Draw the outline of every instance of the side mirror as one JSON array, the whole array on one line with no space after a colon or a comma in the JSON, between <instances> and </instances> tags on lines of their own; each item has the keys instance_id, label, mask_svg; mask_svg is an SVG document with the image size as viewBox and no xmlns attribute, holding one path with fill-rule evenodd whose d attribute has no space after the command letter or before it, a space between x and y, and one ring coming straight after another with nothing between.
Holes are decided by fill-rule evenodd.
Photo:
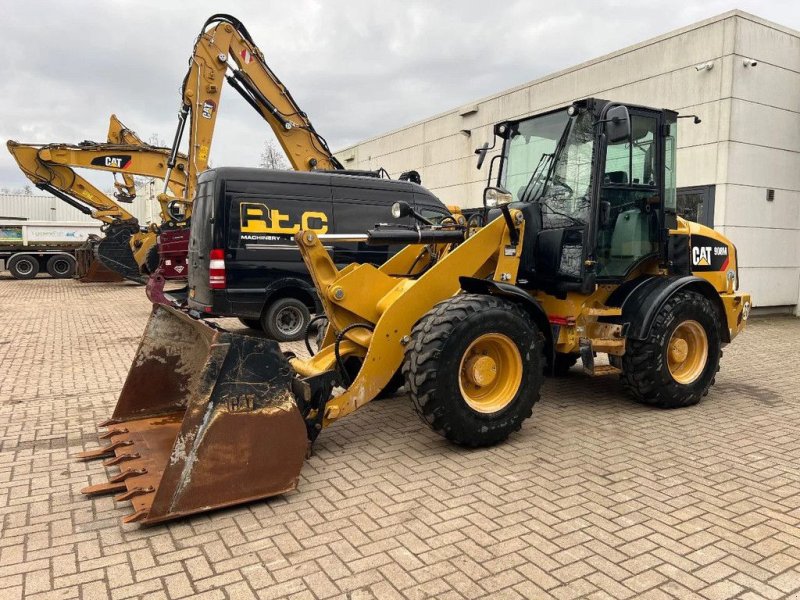
<instances>
[{"instance_id":1,"label":"side mirror","mask_svg":"<svg viewBox=\"0 0 800 600\"><path fill-rule=\"evenodd\" d=\"M411 216L414 212L412 208L408 203L401 201L394 203L391 208L391 212L392 216L396 219L405 218L403 217Z\"/></svg>"},{"instance_id":2,"label":"side mirror","mask_svg":"<svg viewBox=\"0 0 800 600\"><path fill-rule=\"evenodd\" d=\"M606 117L606 130L608 143L617 143L629 139L631 134L631 125L629 112L626 106L616 106L608 110Z\"/></svg>"},{"instance_id":3,"label":"side mirror","mask_svg":"<svg viewBox=\"0 0 800 600\"><path fill-rule=\"evenodd\" d=\"M487 154L490 147L488 142L485 142L480 148L475 150L475 154L478 154L477 169L480 170L484 162Z\"/></svg>"}]
</instances>

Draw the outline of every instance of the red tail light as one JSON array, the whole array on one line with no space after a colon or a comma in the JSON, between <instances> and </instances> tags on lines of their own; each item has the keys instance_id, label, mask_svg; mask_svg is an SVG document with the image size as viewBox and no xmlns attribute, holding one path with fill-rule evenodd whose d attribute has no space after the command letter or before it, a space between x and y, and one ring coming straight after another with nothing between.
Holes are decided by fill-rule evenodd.
<instances>
[{"instance_id":1,"label":"red tail light","mask_svg":"<svg viewBox=\"0 0 800 600\"><path fill-rule=\"evenodd\" d=\"M224 250L220 249L214 249L210 251L209 259L209 284L211 289L226 289L226 284L225 264L224 255Z\"/></svg>"}]
</instances>

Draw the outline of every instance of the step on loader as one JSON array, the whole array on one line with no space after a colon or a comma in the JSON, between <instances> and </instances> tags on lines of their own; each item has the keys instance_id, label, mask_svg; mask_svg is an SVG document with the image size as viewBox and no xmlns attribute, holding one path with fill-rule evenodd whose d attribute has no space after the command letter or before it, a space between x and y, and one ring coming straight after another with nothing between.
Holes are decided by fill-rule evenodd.
<instances>
[{"instance_id":1,"label":"step on loader","mask_svg":"<svg viewBox=\"0 0 800 600\"><path fill-rule=\"evenodd\" d=\"M401 379L419 416L435 431L455 443L471 447L494 445L520 429L538 400L544 373L562 374L578 360L591 376L619 374L624 387L640 402L665 409L696 405L715 382L723 346L744 329L750 308L750 295L738 291L737 257L733 243L711 229L676 217L675 199L676 112L586 98L561 109L494 126L503 147L492 160L480 223L459 215L435 227L402 202L394 206L395 217L410 216L419 224L413 228L381 227L347 237L353 243L406 245L383 265L351 264L339 270L324 246L331 236L302 230L293 237L313 279L329 323L318 353L305 360L282 352L274 342L222 331L178 309L155 306L104 438L108 444L81 454L82 459L107 457L106 465L121 468L108 482L85 488L87 494L116 492L118 501L131 500L135 511L124 520L149 524L285 492L296 487L305 456L322 430L370 402ZM493 145L479 149L479 167ZM608 364L595 361L599 354L608 355Z\"/></svg>"}]
</instances>

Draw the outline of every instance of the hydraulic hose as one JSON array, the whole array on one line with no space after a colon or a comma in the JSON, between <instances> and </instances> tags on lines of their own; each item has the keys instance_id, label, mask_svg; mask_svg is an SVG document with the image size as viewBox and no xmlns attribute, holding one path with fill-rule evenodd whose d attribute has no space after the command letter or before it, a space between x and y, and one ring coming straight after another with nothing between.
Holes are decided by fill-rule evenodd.
<instances>
[{"instance_id":1,"label":"hydraulic hose","mask_svg":"<svg viewBox=\"0 0 800 600\"><path fill-rule=\"evenodd\" d=\"M322 314L316 316L309 321L305 330L304 335L304 340L306 348L312 358L316 353L312 348L309 339L311 329L314 323L321 320L327 319L326 314Z\"/></svg>"}]
</instances>

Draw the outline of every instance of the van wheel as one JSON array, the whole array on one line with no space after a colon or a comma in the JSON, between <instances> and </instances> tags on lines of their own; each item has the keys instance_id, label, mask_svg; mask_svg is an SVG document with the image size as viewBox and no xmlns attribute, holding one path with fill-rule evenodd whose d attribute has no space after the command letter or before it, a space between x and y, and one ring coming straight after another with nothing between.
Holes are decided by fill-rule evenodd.
<instances>
[{"instance_id":1,"label":"van wheel","mask_svg":"<svg viewBox=\"0 0 800 600\"><path fill-rule=\"evenodd\" d=\"M59 279L64 278L71 278L75 272L76 266L76 262L74 258L67 254L61 254L50 257L47 262L46 268L51 277Z\"/></svg>"},{"instance_id":2,"label":"van wheel","mask_svg":"<svg viewBox=\"0 0 800 600\"><path fill-rule=\"evenodd\" d=\"M38 261L36 258L29 255L17 255L10 260L7 267L12 276L17 279L30 279L35 278L41 268Z\"/></svg>"},{"instance_id":3,"label":"van wheel","mask_svg":"<svg viewBox=\"0 0 800 600\"><path fill-rule=\"evenodd\" d=\"M310 320L310 312L303 302L294 298L280 298L269 306L262 317L262 327L269 337L280 342L295 341L302 338Z\"/></svg>"}]
</instances>

